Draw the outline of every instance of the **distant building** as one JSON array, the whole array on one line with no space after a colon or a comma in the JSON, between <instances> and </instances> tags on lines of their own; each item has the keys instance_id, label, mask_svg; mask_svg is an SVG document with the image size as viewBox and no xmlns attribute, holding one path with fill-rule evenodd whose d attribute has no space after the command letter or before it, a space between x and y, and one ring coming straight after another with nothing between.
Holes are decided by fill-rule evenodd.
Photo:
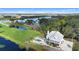
<instances>
[{"instance_id":1,"label":"distant building","mask_svg":"<svg viewBox=\"0 0 79 59\"><path fill-rule=\"evenodd\" d=\"M63 43L64 39L62 38L65 36L58 31L50 31L52 32L47 31L46 40L48 42L52 44L56 44L59 45Z\"/></svg>"},{"instance_id":2,"label":"distant building","mask_svg":"<svg viewBox=\"0 0 79 59\"><path fill-rule=\"evenodd\" d=\"M0 20L0 22L3 22L1 23L6 22L12 23L11 22L10 20L9 20Z\"/></svg>"},{"instance_id":3,"label":"distant building","mask_svg":"<svg viewBox=\"0 0 79 59\"><path fill-rule=\"evenodd\" d=\"M42 16L40 17L38 18L40 19L44 19L42 18L49 19L51 18L51 16Z\"/></svg>"},{"instance_id":4,"label":"distant building","mask_svg":"<svg viewBox=\"0 0 79 59\"><path fill-rule=\"evenodd\" d=\"M14 23L18 22L19 23L25 23L27 21L25 20L14 20Z\"/></svg>"},{"instance_id":5,"label":"distant building","mask_svg":"<svg viewBox=\"0 0 79 59\"><path fill-rule=\"evenodd\" d=\"M23 18L24 19L28 17L26 16L22 16L19 18Z\"/></svg>"},{"instance_id":6,"label":"distant building","mask_svg":"<svg viewBox=\"0 0 79 59\"><path fill-rule=\"evenodd\" d=\"M39 21L38 18L27 18L27 19L32 21L33 24L37 23L38 25Z\"/></svg>"}]
</instances>

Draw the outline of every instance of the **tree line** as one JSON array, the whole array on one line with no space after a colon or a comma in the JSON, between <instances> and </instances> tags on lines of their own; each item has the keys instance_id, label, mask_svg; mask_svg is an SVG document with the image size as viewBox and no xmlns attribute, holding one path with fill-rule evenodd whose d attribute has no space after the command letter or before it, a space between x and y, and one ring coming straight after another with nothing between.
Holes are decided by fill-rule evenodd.
<instances>
[{"instance_id":1,"label":"tree line","mask_svg":"<svg viewBox=\"0 0 79 59\"><path fill-rule=\"evenodd\" d=\"M39 19L39 23L42 31L44 34L45 36L48 30L51 31L58 31L62 33L66 38L78 38L79 32L79 17L77 16L61 16L59 17L59 16L54 19L52 16L50 19L43 18L41 19Z\"/></svg>"}]
</instances>

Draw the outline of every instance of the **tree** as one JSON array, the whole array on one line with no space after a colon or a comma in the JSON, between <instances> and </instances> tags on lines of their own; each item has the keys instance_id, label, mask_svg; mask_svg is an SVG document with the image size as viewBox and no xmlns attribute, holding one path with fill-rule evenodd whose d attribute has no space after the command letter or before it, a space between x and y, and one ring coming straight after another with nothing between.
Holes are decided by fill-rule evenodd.
<instances>
[{"instance_id":1,"label":"tree","mask_svg":"<svg viewBox=\"0 0 79 59\"><path fill-rule=\"evenodd\" d=\"M27 22L26 23L30 25L33 24L33 20L27 20Z\"/></svg>"}]
</instances>

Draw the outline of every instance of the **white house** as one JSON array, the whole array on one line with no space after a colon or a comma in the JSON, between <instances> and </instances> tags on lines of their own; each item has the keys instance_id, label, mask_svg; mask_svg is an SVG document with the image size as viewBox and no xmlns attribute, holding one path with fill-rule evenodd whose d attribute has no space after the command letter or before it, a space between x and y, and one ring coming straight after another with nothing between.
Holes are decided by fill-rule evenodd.
<instances>
[{"instance_id":1,"label":"white house","mask_svg":"<svg viewBox=\"0 0 79 59\"><path fill-rule=\"evenodd\" d=\"M27 21L25 20L14 20L14 24L16 22L21 23L25 23Z\"/></svg>"},{"instance_id":2,"label":"white house","mask_svg":"<svg viewBox=\"0 0 79 59\"><path fill-rule=\"evenodd\" d=\"M50 43L58 44L59 45L63 43L64 41L63 37L65 36L58 31L50 31L52 32L47 31L46 40Z\"/></svg>"}]
</instances>

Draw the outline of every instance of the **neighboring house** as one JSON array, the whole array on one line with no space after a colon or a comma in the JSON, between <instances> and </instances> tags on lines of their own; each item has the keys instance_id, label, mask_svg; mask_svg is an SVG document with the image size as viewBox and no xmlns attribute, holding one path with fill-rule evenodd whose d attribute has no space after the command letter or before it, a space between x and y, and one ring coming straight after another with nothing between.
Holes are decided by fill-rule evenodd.
<instances>
[{"instance_id":1,"label":"neighboring house","mask_svg":"<svg viewBox=\"0 0 79 59\"><path fill-rule=\"evenodd\" d=\"M65 36L58 31L53 31L49 32L48 30L46 37L46 41L50 43L51 44L57 44L59 47L64 41L63 37Z\"/></svg>"},{"instance_id":2,"label":"neighboring house","mask_svg":"<svg viewBox=\"0 0 79 59\"><path fill-rule=\"evenodd\" d=\"M18 22L19 23L25 23L27 21L25 20L14 20L14 23Z\"/></svg>"},{"instance_id":3,"label":"neighboring house","mask_svg":"<svg viewBox=\"0 0 79 59\"><path fill-rule=\"evenodd\" d=\"M22 18L24 19L28 17L26 16L22 16L19 18L23 19Z\"/></svg>"},{"instance_id":4,"label":"neighboring house","mask_svg":"<svg viewBox=\"0 0 79 59\"><path fill-rule=\"evenodd\" d=\"M33 22L34 23L38 23L39 22L38 18L27 18L28 20L32 20Z\"/></svg>"},{"instance_id":5,"label":"neighboring house","mask_svg":"<svg viewBox=\"0 0 79 59\"><path fill-rule=\"evenodd\" d=\"M0 20L0 24L7 26L9 26L9 22L10 23L12 22L9 20Z\"/></svg>"},{"instance_id":6,"label":"neighboring house","mask_svg":"<svg viewBox=\"0 0 79 59\"><path fill-rule=\"evenodd\" d=\"M0 22L7 22L11 23L11 21L9 20L0 20Z\"/></svg>"},{"instance_id":7,"label":"neighboring house","mask_svg":"<svg viewBox=\"0 0 79 59\"><path fill-rule=\"evenodd\" d=\"M41 16L43 17L39 17L39 19L43 19L43 18L47 19L51 19L51 16Z\"/></svg>"}]
</instances>

